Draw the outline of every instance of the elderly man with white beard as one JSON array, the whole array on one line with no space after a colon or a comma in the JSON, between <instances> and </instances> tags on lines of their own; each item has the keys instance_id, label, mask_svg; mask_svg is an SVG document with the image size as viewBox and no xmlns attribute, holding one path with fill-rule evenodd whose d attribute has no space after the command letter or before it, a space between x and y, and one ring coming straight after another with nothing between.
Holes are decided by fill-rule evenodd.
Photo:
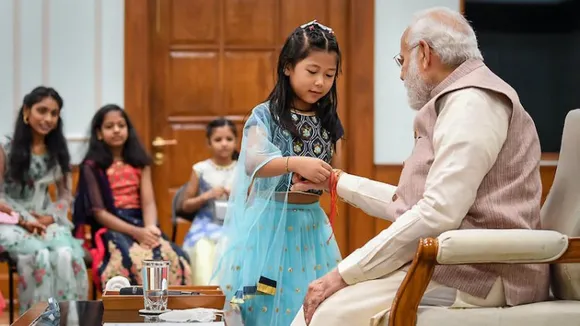
<instances>
[{"instance_id":1,"label":"elderly man with white beard","mask_svg":"<svg viewBox=\"0 0 580 326\"><path fill-rule=\"evenodd\" d=\"M461 14L444 8L435 8L417 14L402 35L397 63L401 68L401 77L407 90L410 106L417 111L414 123L415 144L411 156L405 161L398 187L335 171L338 179L337 193L343 200L373 216L393 221L392 225L343 260L336 269L311 284L300 311L291 325L332 326L376 325L387 313L417 248L419 238L435 237L446 231L456 229L540 229L541 180L539 170L540 144L534 123L519 101L516 91L484 65L474 31ZM464 308L510 306L546 300L548 296L548 268L543 265L482 265L437 266L424 298L424 303ZM297 177L293 190L328 189L328 183L313 184Z\"/></svg>"}]
</instances>

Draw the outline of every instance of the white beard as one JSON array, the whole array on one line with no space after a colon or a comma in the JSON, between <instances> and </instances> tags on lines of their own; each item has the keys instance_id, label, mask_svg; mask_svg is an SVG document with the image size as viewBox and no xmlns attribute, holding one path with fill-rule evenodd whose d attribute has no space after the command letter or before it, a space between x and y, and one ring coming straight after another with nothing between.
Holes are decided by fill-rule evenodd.
<instances>
[{"instance_id":1,"label":"white beard","mask_svg":"<svg viewBox=\"0 0 580 326\"><path fill-rule=\"evenodd\" d=\"M409 66L404 82L404 85L407 91L408 102L411 108L415 110L420 110L431 98L431 91L436 87L423 80L420 74L418 66L415 57L412 52Z\"/></svg>"}]
</instances>

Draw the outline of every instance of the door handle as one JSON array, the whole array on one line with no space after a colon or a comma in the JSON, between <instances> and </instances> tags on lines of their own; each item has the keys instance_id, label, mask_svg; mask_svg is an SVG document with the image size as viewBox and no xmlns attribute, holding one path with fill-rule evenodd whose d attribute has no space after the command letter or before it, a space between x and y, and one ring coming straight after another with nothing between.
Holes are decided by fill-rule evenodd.
<instances>
[{"instance_id":1,"label":"door handle","mask_svg":"<svg viewBox=\"0 0 580 326\"><path fill-rule=\"evenodd\" d=\"M155 147L162 147L166 146L177 145L178 141L174 139L166 140L160 137L156 137L152 142L152 146Z\"/></svg>"},{"instance_id":2,"label":"door handle","mask_svg":"<svg viewBox=\"0 0 580 326\"><path fill-rule=\"evenodd\" d=\"M164 154L160 152L156 152L154 156L154 164L159 166L163 164L164 158Z\"/></svg>"}]
</instances>

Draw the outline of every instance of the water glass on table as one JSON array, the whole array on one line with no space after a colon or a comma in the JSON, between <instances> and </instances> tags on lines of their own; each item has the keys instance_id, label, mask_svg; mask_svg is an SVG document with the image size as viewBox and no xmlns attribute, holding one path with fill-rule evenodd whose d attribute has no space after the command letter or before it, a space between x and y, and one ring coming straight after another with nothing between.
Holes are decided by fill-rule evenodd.
<instances>
[{"instance_id":1,"label":"water glass on table","mask_svg":"<svg viewBox=\"0 0 580 326\"><path fill-rule=\"evenodd\" d=\"M159 314L167 311L168 293L168 278L170 262L162 260L145 260L143 263L142 273L143 285L144 309L140 310L140 313Z\"/></svg>"}]
</instances>

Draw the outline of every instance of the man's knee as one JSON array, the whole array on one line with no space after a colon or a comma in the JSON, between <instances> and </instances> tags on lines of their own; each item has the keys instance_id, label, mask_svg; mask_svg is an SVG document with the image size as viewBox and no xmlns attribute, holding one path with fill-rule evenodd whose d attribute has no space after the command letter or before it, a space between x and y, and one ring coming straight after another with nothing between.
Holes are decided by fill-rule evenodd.
<instances>
[{"instance_id":1,"label":"man's knee","mask_svg":"<svg viewBox=\"0 0 580 326\"><path fill-rule=\"evenodd\" d=\"M318 307L313 315L310 326L319 326L336 325L340 325L339 321L345 317L344 315L345 309L339 309L334 305L326 301Z\"/></svg>"},{"instance_id":2,"label":"man's knee","mask_svg":"<svg viewBox=\"0 0 580 326\"><path fill-rule=\"evenodd\" d=\"M324 301L316 310L311 321L309 325L312 326L327 326L333 324L330 323L333 319L340 318L340 310L336 309L332 310L326 307L325 307ZM294 319L291 326L306 326L303 308L301 307Z\"/></svg>"},{"instance_id":3,"label":"man's knee","mask_svg":"<svg viewBox=\"0 0 580 326\"><path fill-rule=\"evenodd\" d=\"M303 307L301 307L295 317L291 324L291 326L306 326L306 324L304 316Z\"/></svg>"}]
</instances>

